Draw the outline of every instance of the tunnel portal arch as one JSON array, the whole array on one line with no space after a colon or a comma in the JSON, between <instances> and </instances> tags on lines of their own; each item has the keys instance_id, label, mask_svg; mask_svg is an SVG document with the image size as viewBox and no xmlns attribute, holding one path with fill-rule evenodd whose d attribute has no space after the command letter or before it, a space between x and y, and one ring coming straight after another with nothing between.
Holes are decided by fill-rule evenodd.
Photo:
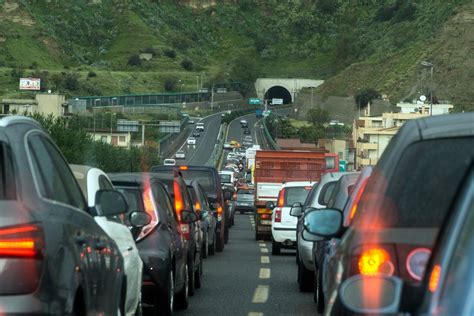
<instances>
[{"instance_id":1,"label":"tunnel portal arch","mask_svg":"<svg viewBox=\"0 0 474 316\"><path fill-rule=\"evenodd\" d=\"M265 95L265 99L269 100L271 102L272 99L275 98L279 99L283 99L283 104L288 104L292 103L292 96L289 90L286 88L282 86L272 86L266 91Z\"/></svg>"}]
</instances>

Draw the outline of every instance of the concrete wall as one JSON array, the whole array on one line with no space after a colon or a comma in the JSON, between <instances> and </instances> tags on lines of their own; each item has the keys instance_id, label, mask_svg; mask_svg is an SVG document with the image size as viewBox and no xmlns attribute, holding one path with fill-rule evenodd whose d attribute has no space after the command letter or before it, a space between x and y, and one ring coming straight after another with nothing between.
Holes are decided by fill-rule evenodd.
<instances>
[{"instance_id":1,"label":"concrete wall","mask_svg":"<svg viewBox=\"0 0 474 316\"><path fill-rule=\"evenodd\" d=\"M38 112L45 115L53 114L53 115L58 117L63 115L63 107L62 105L66 103L64 95L58 94L37 94L36 99L38 103Z\"/></svg>"}]
</instances>

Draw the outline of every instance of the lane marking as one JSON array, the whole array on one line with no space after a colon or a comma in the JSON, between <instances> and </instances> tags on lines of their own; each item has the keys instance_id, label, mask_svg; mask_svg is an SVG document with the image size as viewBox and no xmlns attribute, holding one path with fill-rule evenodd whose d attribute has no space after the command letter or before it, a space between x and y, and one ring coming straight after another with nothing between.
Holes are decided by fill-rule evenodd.
<instances>
[{"instance_id":1,"label":"lane marking","mask_svg":"<svg viewBox=\"0 0 474 316\"><path fill-rule=\"evenodd\" d=\"M270 262L269 256L261 256L261 263L264 264L269 264Z\"/></svg>"},{"instance_id":2,"label":"lane marking","mask_svg":"<svg viewBox=\"0 0 474 316\"><path fill-rule=\"evenodd\" d=\"M259 277L261 279L269 279L271 274L271 269L267 268L260 268Z\"/></svg>"},{"instance_id":3,"label":"lane marking","mask_svg":"<svg viewBox=\"0 0 474 316\"><path fill-rule=\"evenodd\" d=\"M250 312L249 311L248 316L264 316L264 314L259 312Z\"/></svg>"},{"instance_id":4,"label":"lane marking","mask_svg":"<svg viewBox=\"0 0 474 316\"><path fill-rule=\"evenodd\" d=\"M266 303L268 299L269 293L269 286L267 285L258 285L255 291L253 296L252 303Z\"/></svg>"},{"instance_id":5,"label":"lane marking","mask_svg":"<svg viewBox=\"0 0 474 316\"><path fill-rule=\"evenodd\" d=\"M204 143L208 143L204 141L201 141L198 145L196 149L194 151L192 155L189 159L189 160L186 159L188 162L189 165L197 153ZM209 128L211 121L213 121L214 117L213 119L210 119L206 122L204 135L200 137L206 138L207 135L210 129ZM216 141L219 134L222 127L222 126L221 124L218 132L215 138ZM219 119L218 115L217 118ZM214 148L213 149L214 151Z\"/></svg>"},{"instance_id":6,"label":"lane marking","mask_svg":"<svg viewBox=\"0 0 474 316\"><path fill-rule=\"evenodd\" d=\"M260 247L266 247L266 244L261 242L259 244Z\"/></svg>"},{"instance_id":7,"label":"lane marking","mask_svg":"<svg viewBox=\"0 0 474 316\"><path fill-rule=\"evenodd\" d=\"M268 253L268 249L266 248L260 248L261 253Z\"/></svg>"}]
</instances>

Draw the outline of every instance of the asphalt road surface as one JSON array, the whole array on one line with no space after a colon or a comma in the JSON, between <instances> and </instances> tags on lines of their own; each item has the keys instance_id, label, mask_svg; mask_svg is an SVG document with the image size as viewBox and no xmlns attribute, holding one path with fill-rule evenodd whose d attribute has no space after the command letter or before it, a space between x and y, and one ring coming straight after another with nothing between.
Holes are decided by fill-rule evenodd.
<instances>
[{"instance_id":1,"label":"asphalt road surface","mask_svg":"<svg viewBox=\"0 0 474 316\"><path fill-rule=\"evenodd\" d=\"M303 293L299 292L296 280L297 276L297 269L294 250L282 250L282 255L276 256L271 256L271 243L267 241L254 241L253 215L245 215L235 214L235 225L231 228L229 242L226 246L225 251L205 259L202 286L190 300L189 309L184 311L178 311L176 315L243 315L247 316L278 315L316 315L315 305L312 298L312 293Z\"/></svg>"}]
</instances>

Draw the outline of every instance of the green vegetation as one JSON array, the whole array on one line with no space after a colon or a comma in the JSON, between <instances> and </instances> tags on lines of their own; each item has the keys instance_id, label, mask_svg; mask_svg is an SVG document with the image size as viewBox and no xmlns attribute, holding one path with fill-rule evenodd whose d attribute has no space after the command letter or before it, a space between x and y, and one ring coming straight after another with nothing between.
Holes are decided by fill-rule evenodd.
<instances>
[{"instance_id":1,"label":"green vegetation","mask_svg":"<svg viewBox=\"0 0 474 316\"><path fill-rule=\"evenodd\" d=\"M63 72L77 74L78 83L72 90L51 80L51 88L75 95L82 94L114 94L171 91L177 87L166 83L171 78L182 80L189 91L195 87L196 75L204 74L204 87L218 81L244 81L241 92L250 95L254 93L252 81L257 77L305 77L328 80L318 91L323 95L355 95L357 88L372 87L389 96L393 103L417 93L421 60L427 59L435 62L435 73L454 80L449 89L438 88L440 99L449 98L469 106L471 97L465 88L469 78L458 75L457 70L465 61L453 57L453 51L466 44L472 34L453 36L440 40L452 15L471 5L469 0L434 1L430 0L405 1L401 0L359 1L327 0L303 1L256 0L224 1L208 6L205 0L202 8L191 7L191 1L153 1L145 0L125 1L103 0L98 4L87 1L36 1L18 0L19 7L9 13L0 12L0 36L0 67L26 69L25 74L30 74L34 71L47 71L51 75ZM0 97L18 96L16 78L3 78L0 69ZM470 62L464 72L473 73L474 64ZM151 54L151 59L147 60L141 57L141 53ZM455 29L469 26L458 21ZM465 58L472 60L471 54L465 53ZM98 76L86 76L91 71ZM443 82L439 86L449 86Z\"/></svg>"}]
</instances>

